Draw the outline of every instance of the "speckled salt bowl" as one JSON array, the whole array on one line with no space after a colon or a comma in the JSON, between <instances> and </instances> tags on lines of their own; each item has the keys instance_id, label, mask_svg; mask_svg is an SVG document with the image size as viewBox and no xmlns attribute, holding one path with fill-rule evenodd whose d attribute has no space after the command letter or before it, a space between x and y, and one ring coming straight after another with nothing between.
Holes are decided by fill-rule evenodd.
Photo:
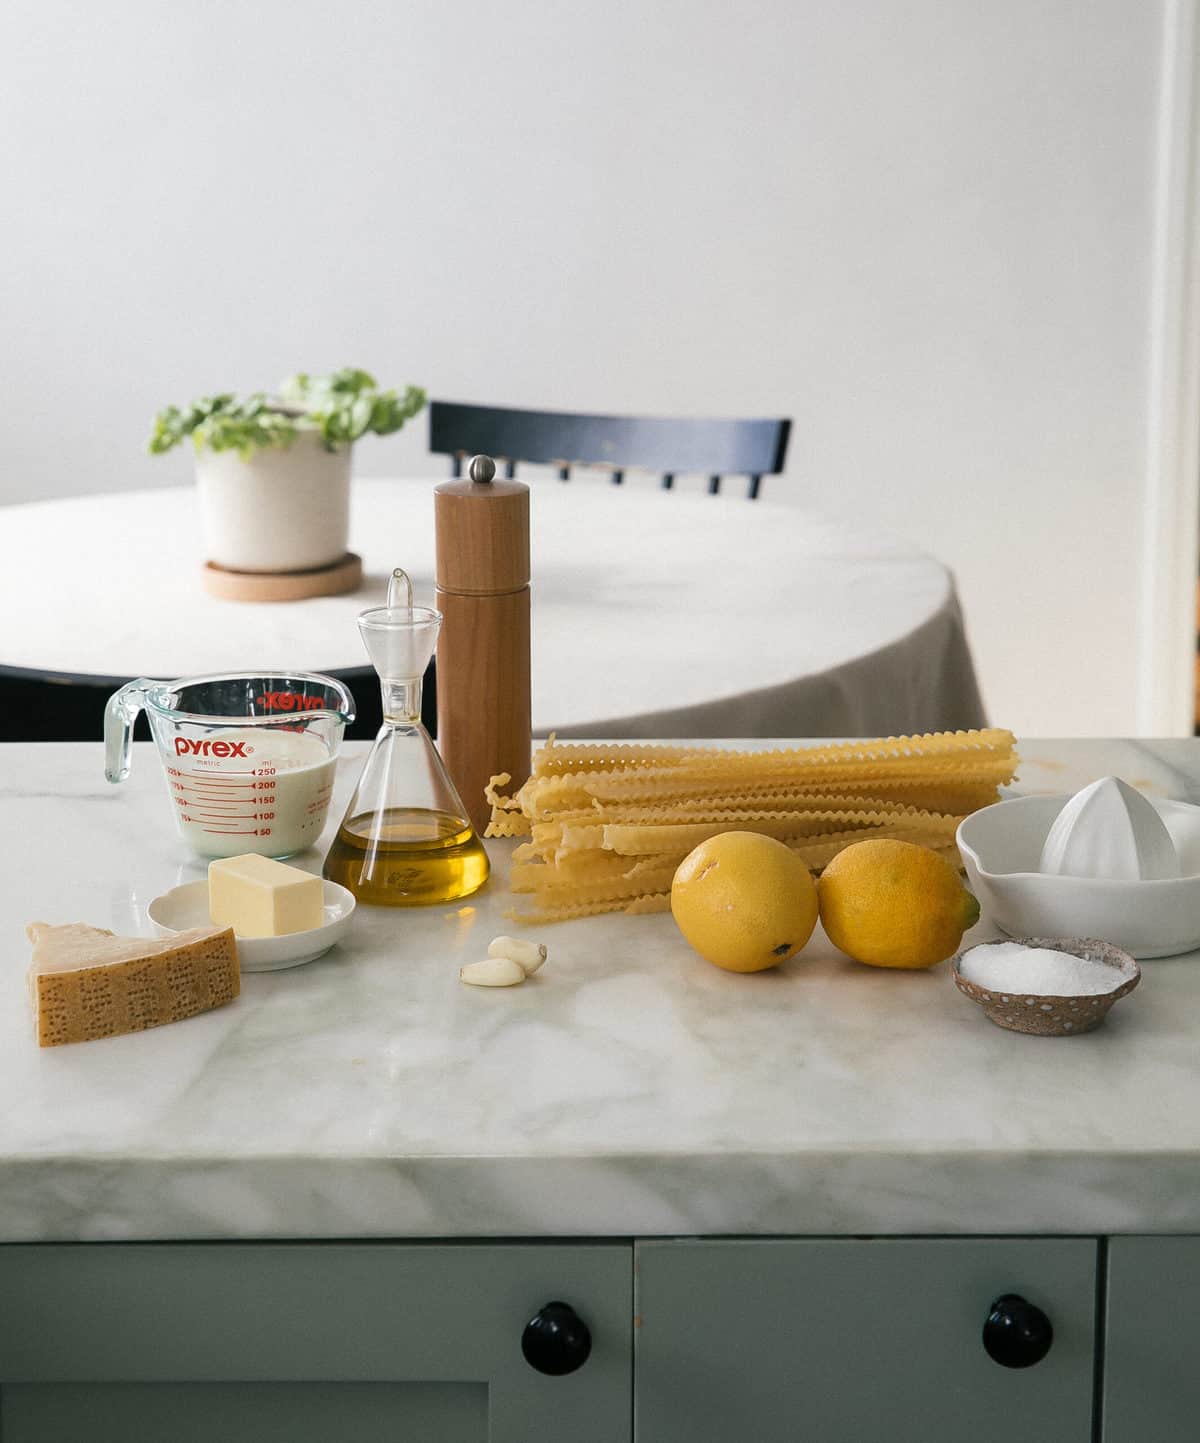
<instances>
[{"instance_id":1,"label":"speckled salt bowl","mask_svg":"<svg viewBox=\"0 0 1200 1443\"><path fill-rule=\"evenodd\" d=\"M1113 944L1095 939L1022 937L1011 939L1026 947L1051 949L1111 967L1114 973L1114 989L1105 993L1068 996L995 991L969 980L960 972L964 952L954 956L952 971L955 984L962 993L981 1006L989 1020L1007 1030L1042 1036L1072 1036L1089 1031L1100 1025L1115 1002L1129 994L1141 980L1141 968L1131 955ZM966 951L974 952L1002 943L980 943Z\"/></svg>"}]
</instances>

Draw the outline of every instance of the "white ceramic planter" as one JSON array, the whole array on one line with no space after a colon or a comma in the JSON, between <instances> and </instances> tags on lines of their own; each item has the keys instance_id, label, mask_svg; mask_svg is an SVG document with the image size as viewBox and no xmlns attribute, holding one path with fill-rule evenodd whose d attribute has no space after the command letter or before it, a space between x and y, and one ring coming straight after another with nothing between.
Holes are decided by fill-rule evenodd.
<instances>
[{"instance_id":1,"label":"white ceramic planter","mask_svg":"<svg viewBox=\"0 0 1200 1443\"><path fill-rule=\"evenodd\" d=\"M345 445L330 453L315 433L300 433L289 447L257 450L245 461L234 451L215 452L205 448L196 454L196 475L206 560L226 569L249 572L287 572L313 569L338 562L347 553L352 446Z\"/></svg>"}]
</instances>

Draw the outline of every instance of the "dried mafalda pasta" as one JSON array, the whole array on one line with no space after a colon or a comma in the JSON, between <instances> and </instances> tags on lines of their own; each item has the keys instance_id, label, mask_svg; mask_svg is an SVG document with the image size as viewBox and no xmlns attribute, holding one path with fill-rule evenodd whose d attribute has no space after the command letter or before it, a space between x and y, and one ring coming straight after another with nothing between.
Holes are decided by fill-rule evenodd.
<instances>
[{"instance_id":1,"label":"dried mafalda pasta","mask_svg":"<svg viewBox=\"0 0 1200 1443\"><path fill-rule=\"evenodd\" d=\"M485 831L485 836L491 838L511 838L529 836L531 828L529 820L517 811L494 811Z\"/></svg>"},{"instance_id":2,"label":"dried mafalda pasta","mask_svg":"<svg viewBox=\"0 0 1200 1443\"><path fill-rule=\"evenodd\" d=\"M511 781L510 773L503 773L492 777L485 790L485 799L492 808L492 814L484 836L509 838L529 835L531 822L522 810L520 801L515 797L504 797L498 789Z\"/></svg>"},{"instance_id":3,"label":"dried mafalda pasta","mask_svg":"<svg viewBox=\"0 0 1200 1443\"><path fill-rule=\"evenodd\" d=\"M631 861L598 848L571 854L550 865L541 859L514 861L511 866L510 880L513 891L530 891L541 885L572 886L582 882L606 878L623 878L631 871Z\"/></svg>"},{"instance_id":4,"label":"dried mafalda pasta","mask_svg":"<svg viewBox=\"0 0 1200 1443\"><path fill-rule=\"evenodd\" d=\"M1014 762L990 757L969 770L955 764L896 762L867 762L853 768L843 763L807 768L780 768L770 775L755 776L710 765L682 767L665 772L649 771L626 774L598 773L586 779L571 777L571 790L548 797L534 789L520 797L528 816L552 817L568 803L575 810L588 798L602 802L668 802L681 798L736 797L807 791L835 794L851 791L874 796L879 783L884 791L897 786L910 788L951 786L967 782L995 787L1012 779Z\"/></svg>"},{"instance_id":5,"label":"dried mafalda pasta","mask_svg":"<svg viewBox=\"0 0 1200 1443\"><path fill-rule=\"evenodd\" d=\"M842 782L838 785L837 798L849 806L852 799L869 802L874 805L910 805L922 810L967 814L1000 799L999 785L995 782L946 779L939 782L931 782L920 779L879 779L872 783L859 784ZM786 794L809 806L809 786L801 786ZM812 790L818 794L825 792L827 788L820 786Z\"/></svg>"},{"instance_id":6,"label":"dried mafalda pasta","mask_svg":"<svg viewBox=\"0 0 1200 1443\"><path fill-rule=\"evenodd\" d=\"M598 822L582 823L575 821L563 822L560 829L556 850L559 855L569 855L570 853L604 846L604 824Z\"/></svg>"},{"instance_id":7,"label":"dried mafalda pasta","mask_svg":"<svg viewBox=\"0 0 1200 1443\"><path fill-rule=\"evenodd\" d=\"M807 838L785 841L804 860L811 870L819 872L845 847L868 838L906 841L921 845L944 854L958 866L957 848L952 839L916 829L901 827L882 827L866 833L860 831L840 833L821 838Z\"/></svg>"},{"instance_id":8,"label":"dried mafalda pasta","mask_svg":"<svg viewBox=\"0 0 1200 1443\"><path fill-rule=\"evenodd\" d=\"M924 813L908 818L901 812L860 813L844 812L822 815L817 825L813 825L801 814L758 817L751 815L724 822L612 825L603 827L603 847L625 856L638 856L652 850L680 850L688 852L710 838L730 830L749 831L783 840L805 836L819 836L830 831L853 831L859 840L881 828L909 821L912 829L934 837L952 837L961 818Z\"/></svg>"},{"instance_id":9,"label":"dried mafalda pasta","mask_svg":"<svg viewBox=\"0 0 1200 1443\"><path fill-rule=\"evenodd\" d=\"M552 735L532 759L531 776L537 778L562 775L573 771L588 772L618 769L625 770L642 766L653 766L680 759L693 753L695 749L655 744L648 744L558 743Z\"/></svg>"},{"instance_id":10,"label":"dried mafalda pasta","mask_svg":"<svg viewBox=\"0 0 1200 1443\"><path fill-rule=\"evenodd\" d=\"M632 916L666 912L670 910L670 889L661 892L640 896L626 900L604 901L589 903L559 903L540 901L507 909L504 914L506 918L522 925L540 925L611 913L617 913Z\"/></svg>"},{"instance_id":11,"label":"dried mafalda pasta","mask_svg":"<svg viewBox=\"0 0 1200 1443\"><path fill-rule=\"evenodd\" d=\"M632 898L627 901L558 902L539 905L536 901L524 907L514 907L506 910L503 916L522 925L538 925L614 912L636 915L643 912L664 911L669 910L669 891L649 897Z\"/></svg>"},{"instance_id":12,"label":"dried mafalda pasta","mask_svg":"<svg viewBox=\"0 0 1200 1443\"><path fill-rule=\"evenodd\" d=\"M533 757L532 774L535 778L575 773L636 770L642 768L685 767L714 760L730 771L741 769L763 773L782 766L848 763L852 765L891 760L906 761L991 753L1006 757L1012 754L1015 739L1006 729L987 729L874 739L857 739L809 746L751 751L696 746L686 747L651 744L620 745L556 743L553 738Z\"/></svg>"},{"instance_id":13,"label":"dried mafalda pasta","mask_svg":"<svg viewBox=\"0 0 1200 1443\"><path fill-rule=\"evenodd\" d=\"M647 744L620 745L557 743L552 739L534 756L532 774L536 778L600 771L631 771L646 768L680 767L717 757L727 769L747 768L757 771L792 765L799 759L808 764L847 762L854 764L881 760L930 759L948 755L988 753L1007 756L1013 750L1012 734L999 728L982 730L846 741L798 747L748 751L725 748Z\"/></svg>"},{"instance_id":14,"label":"dried mafalda pasta","mask_svg":"<svg viewBox=\"0 0 1200 1443\"><path fill-rule=\"evenodd\" d=\"M520 803L514 798L504 796L499 789L511 782L511 773L505 772L492 776L484 790L485 800L495 809L520 809Z\"/></svg>"},{"instance_id":15,"label":"dried mafalda pasta","mask_svg":"<svg viewBox=\"0 0 1200 1443\"><path fill-rule=\"evenodd\" d=\"M644 855L634 859L628 858L623 859L629 867L627 875L633 878L643 877L646 873L659 871L669 866L674 870L685 856L677 851Z\"/></svg>"},{"instance_id":16,"label":"dried mafalda pasta","mask_svg":"<svg viewBox=\"0 0 1200 1443\"><path fill-rule=\"evenodd\" d=\"M1018 762L1011 733L999 729L746 751L691 745L548 743L534 757L531 777L512 796L502 793L509 777L494 777L486 795L493 809L488 835L524 837L513 853L512 886L530 900L514 916L522 922L545 922L612 911L635 915L667 909L673 872L693 846L725 830L752 830L779 838L818 872L846 846L866 838L889 838L922 844L958 863L954 834L963 816L998 799L1000 787L1012 780Z\"/></svg>"},{"instance_id":17,"label":"dried mafalda pasta","mask_svg":"<svg viewBox=\"0 0 1200 1443\"><path fill-rule=\"evenodd\" d=\"M624 903L647 893L670 889L677 863L630 878L600 878L575 883L568 887L550 886L532 889L538 904L552 904L560 902L589 903L608 901Z\"/></svg>"},{"instance_id":18,"label":"dried mafalda pasta","mask_svg":"<svg viewBox=\"0 0 1200 1443\"><path fill-rule=\"evenodd\" d=\"M759 795L748 794L725 798L685 798L666 803L596 803L589 820L601 824L656 822L666 817L670 820L723 821L735 826L737 819L786 815L801 815L820 824L821 818L837 813L865 813L881 810L878 799L870 796L826 795L776 791ZM901 812L915 812L924 810L898 798L886 809Z\"/></svg>"},{"instance_id":19,"label":"dried mafalda pasta","mask_svg":"<svg viewBox=\"0 0 1200 1443\"><path fill-rule=\"evenodd\" d=\"M670 911L670 889L662 892L641 896L626 904L621 910L627 915L635 916L657 913L664 913Z\"/></svg>"},{"instance_id":20,"label":"dried mafalda pasta","mask_svg":"<svg viewBox=\"0 0 1200 1443\"><path fill-rule=\"evenodd\" d=\"M599 848L567 855L549 862L534 860L513 861L509 883L514 892L569 891L590 884L635 881L649 874L659 875L665 872L672 874L686 853L672 852L628 858Z\"/></svg>"}]
</instances>

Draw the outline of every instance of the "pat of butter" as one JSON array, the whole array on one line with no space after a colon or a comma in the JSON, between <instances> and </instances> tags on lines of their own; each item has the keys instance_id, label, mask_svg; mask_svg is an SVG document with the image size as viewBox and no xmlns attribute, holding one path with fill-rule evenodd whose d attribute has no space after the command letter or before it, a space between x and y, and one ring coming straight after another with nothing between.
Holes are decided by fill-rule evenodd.
<instances>
[{"instance_id":1,"label":"pat of butter","mask_svg":"<svg viewBox=\"0 0 1200 1443\"><path fill-rule=\"evenodd\" d=\"M232 926L236 936L244 938L274 937L314 929L323 922L323 883L320 877L260 855L248 854L211 861L208 872L210 917L215 925Z\"/></svg>"}]
</instances>

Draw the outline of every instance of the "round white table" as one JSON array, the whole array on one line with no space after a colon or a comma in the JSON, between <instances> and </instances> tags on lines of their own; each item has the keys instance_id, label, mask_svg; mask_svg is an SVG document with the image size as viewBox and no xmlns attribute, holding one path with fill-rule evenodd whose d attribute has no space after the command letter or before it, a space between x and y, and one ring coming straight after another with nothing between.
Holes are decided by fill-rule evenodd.
<instances>
[{"instance_id":1,"label":"round white table","mask_svg":"<svg viewBox=\"0 0 1200 1443\"><path fill-rule=\"evenodd\" d=\"M537 481L532 485L533 719L538 735L639 737L838 736L893 734L978 726L985 720L951 575L942 564L911 548L831 521L812 510L758 501ZM0 507L0 670L111 678L180 676L246 669L341 671L366 664L355 624L357 612L382 601L390 568L402 564L414 578L419 601L433 602L433 480L356 481L350 545L364 558L365 584L356 594L288 603L252 604L210 599L200 587L202 547L191 488L110 494Z\"/></svg>"}]
</instances>

